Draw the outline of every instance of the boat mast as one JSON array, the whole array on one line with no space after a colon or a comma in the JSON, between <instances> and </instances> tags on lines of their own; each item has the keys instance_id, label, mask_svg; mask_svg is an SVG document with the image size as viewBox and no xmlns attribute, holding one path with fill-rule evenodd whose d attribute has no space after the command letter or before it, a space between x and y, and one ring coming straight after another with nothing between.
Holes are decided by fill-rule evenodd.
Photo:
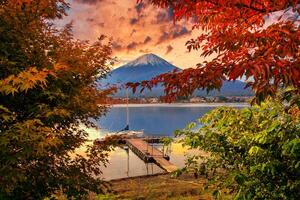
<instances>
[{"instance_id":1,"label":"boat mast","mask_svg":"<svg viewBox=\"0 0 300 200\"><path fill-rule=\"evenodd\" d=\"M129 104L128 106L129 102L128 88L126 88L126 105L127 103L126 110L126 122L128 129L129 127Z\"/></svg>"}]
</instances>

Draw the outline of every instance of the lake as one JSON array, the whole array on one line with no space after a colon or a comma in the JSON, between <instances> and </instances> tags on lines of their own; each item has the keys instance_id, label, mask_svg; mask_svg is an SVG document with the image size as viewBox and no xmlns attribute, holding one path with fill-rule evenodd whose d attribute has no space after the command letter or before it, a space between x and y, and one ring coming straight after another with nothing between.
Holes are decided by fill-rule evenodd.
<instances>
[{"instance_id":1,"label":"lake","mask_svg":"<svg viewBox=\"0 0 300 200\"><path fill-rule=\"evenodd\" d=\"M221 103L215 103L205 104L200 104L129 104L129 121L131 130L144 130L145 135L155 135L172 136L174 131L177 129L182 129L189 123L196 120L201 117L206 113L214 108L221 106L240 107L245 107L249 104ZM102 117L97 123L100 128L108 132L116 132L122 130L126 125L126 105L114 105L111 109L106 116Z\"/></svg>"},{"instance_id":2,"label":"lake","mask_svg":"<svg viewBox=\"0 0 300 200\"><path fill-rule=\"evenodd\" d=\"M225 103L215 103L205 104L129 104L129 121L131 130L143 130L145 135L150 136L173 136L173 132L177 129L182 129L189 123L196 120L214 108L222 106L227 106L239 108L250 106L247 104ZM102 177L107 180L151 174L161 173L163 170L154 164L146 164L136 156L133 152L125 150L121 148L116 148L116 150L110 153L108 167L102 169L103 173ZM126 124L126 105L114 105L106 115L100 118L97 122L100 130L89 130L90 138L93 139L101 137L107 134L112 134L124 128ZM186 149L180 144L177 143L172 145L169 153L171 162L179 167L184 167L185 155L195 153L195 151Z\"/></svg>"}]
</instances>

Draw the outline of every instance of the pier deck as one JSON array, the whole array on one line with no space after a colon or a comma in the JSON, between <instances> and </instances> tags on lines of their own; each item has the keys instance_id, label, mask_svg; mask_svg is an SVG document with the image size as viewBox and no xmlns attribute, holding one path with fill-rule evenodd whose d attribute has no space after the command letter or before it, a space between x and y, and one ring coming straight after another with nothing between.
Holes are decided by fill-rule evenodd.
<instances>
[{"instance_id":1,"label":"pier deck","mask_svg":"<svg viewBox=\"0 0 300 200\"><path fill-rule=\"evenodd\" d=\"M178 169L176 166L167 160L167 156L166 158L161 151L154 147L149 145L148 143L143 140L139 138L131 138L129 139L125 139L126 143L131 150L142 159L147 162L151 162L152 161L168 172L172 172Z\"/></svg>"}]
</instances>

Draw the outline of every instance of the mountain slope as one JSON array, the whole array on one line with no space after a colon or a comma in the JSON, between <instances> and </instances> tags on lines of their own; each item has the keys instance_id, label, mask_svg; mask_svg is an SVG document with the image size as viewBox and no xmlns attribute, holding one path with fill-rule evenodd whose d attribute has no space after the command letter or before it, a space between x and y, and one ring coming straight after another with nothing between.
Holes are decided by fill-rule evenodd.
<instances>
[{"instance_id":1,"label":"mountain slope","mask_svg":"<svg viewBox=\"0 0 300 200\"><path fill-rule=\"evenodd\" d=\"M163 59L153 54L145 54L135 60L112 71L111 73L104 82L112 84L123 84L129 82L137 82L145 80L149 80L158 75L164 73L169 72L175 70L175 69L180 70L180 69L169 63Z\"/></svg>"},{"instance_id":2,"label":"mountain slope","mask_svg":"<svg viewBox=\"0 0 300 200\"><path fill-rule=\"evenodd\" d=\"M146 54L112 71L109 76L105 80L101 80L101 84L115 84L120 85L124 84L128 82L139 82L145 80L149 80L163 73L172 72L170 71L176 70L180 71L181 69L169 63L165 60L153 54ZM245 83L241 81L237 81L233 82L225 81L222 88L220 92L218 91L212 91L207 95L206 91L200 90L195 92L195 95L202 96L248 96L252 95L251 89L244 89ZM130 94L131 97L142 97L140 96L149 97L158 97L163 95L163 86L158 86L152 89L152 91L146 90L141 94L138 92L135 94ZM120 89L115 95L117 97L125 97L126 93L124 89Z\"/></svg>"}]
</instances>

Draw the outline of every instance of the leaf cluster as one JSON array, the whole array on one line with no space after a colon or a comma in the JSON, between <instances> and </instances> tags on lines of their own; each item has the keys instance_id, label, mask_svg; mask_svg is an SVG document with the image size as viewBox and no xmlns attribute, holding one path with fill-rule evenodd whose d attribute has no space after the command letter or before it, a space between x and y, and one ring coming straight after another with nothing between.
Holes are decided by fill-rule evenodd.
<instances>
[{"instance_id":1,"label":"leaf cluster","mask_svg":"<svg viewBox=\"0 0 300 200\"><path fill-rule=\"evenodd\" d=\"M294 93L299 94L300 83L299 79L300 75L299 52L300 39L299 22L299 0L266 0L262 1L254 0L203 0L199 1L189 0L180 0L176 1L162 0L148 0L153 4L165 8L171 8L174 13L174 22L181 20L189 20L193 26L194 32L198 31L200 35L188 41L185 45L189 51L200 51L200 56L207 61L198 64L193 68L185 69L179 72L166 73L159 76L150 81L127 85L135 89L139 84L143 88L151 88L159 84L163 84L165 88L166 101L171 101L175 100L177 96L186 96L191 95L196 89L205 89L208 91L221 88L224 80L236 80L245 77L247 80L247 86L255 91L257 103L261 101L268 96L274 96L278 88L292 86L296 89Z\"/></svg>"},{"instance_id":2,"label":"leaf cluster","mask_svg":"<svg viewBox=\"0 0 300 200\"><path fill-rule=\"evenodd\" d=\"M105 185L101 179L101 172L100 167L107 163L107 152L111 149L110 145L114 144L114 140L96 141L88 144L88 133L78 125L83 124L88 127L94 126L91 119L96 119L105 113L109 107L98 103L104 101L111 91L104 91L98 90L96 82L98 78L104 78L111 66L111 42L101 35L98 41L92 44L85 41L75 40L72 35L72 25L68 24L62 29L55 28L52 24L53 20L64 16L69 5L63 0L10 0L8 1L0 1L0 147L0 199L42 199L50 196L58 191L62 191L69 198L84 199L89 192L101 193ZM84 150L84 155L77 153L78 149Z\"/></svg>"},{"instance_id":3,"label":"leaf cluster","mask_svg":"<svg viewBox=\"0 0 300 200\"><path fill-rule=\"evenodd\" d=\"M300 189L300 117L298 107L290 108L287 113L285 106L281 103L276 101L267 101L258 106L240 109L223 107L214 110L202 117L199 121L203 126L197 131L192 131L192 129L197 123L193 123L188 127L177 134L185 136L183 140L184 144L194 148L206 151L210 154L208 157L194 156L189 158L187 162L187 168L191 168L200 174L204 174L210 179L210 183L216 183L219 189L226 188L228 192L233 193L236 199L299 199Z\"/></svg>"}]
</instances>

